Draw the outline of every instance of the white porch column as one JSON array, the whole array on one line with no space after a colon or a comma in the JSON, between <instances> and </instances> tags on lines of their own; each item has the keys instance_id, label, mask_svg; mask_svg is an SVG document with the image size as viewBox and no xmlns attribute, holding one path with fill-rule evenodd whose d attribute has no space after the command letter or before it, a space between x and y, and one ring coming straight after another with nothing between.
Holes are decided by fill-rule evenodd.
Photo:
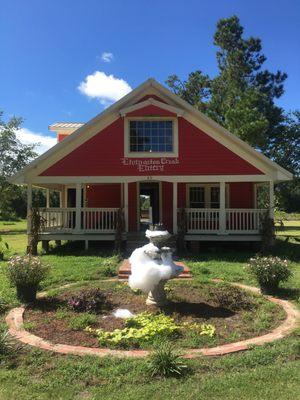
<instances>
[{"instance_id":1,"label":"white porch column","mask_svg":"<svg viewBox=\"0 0 300 400\"><path fill-rule=\"evenodd\" d=\"M47 188L46 191L46 208L49 208L50 206L50 189Z\"/></svg>"},{"instance_id":2,"label":"white porch column","mask_svg":"<svg viewBox=\"0 0 300 400\"><path fill-rule=\"evenodd\" d=\"M27 233L30 233L31 231L31 218L32 200L32 186L33 185L29 184L27 186Z\"/></svg>"},{"instance_id":3,"label":"white porch column","mask_svg":"<svg viewBox=\"0 0 300 400\"><path fill-rule=\"evenodd\" d=\"M63 208L63 191L61 191L63 190L59 191L59 207L62 208Z\"/></svg>"},{"instance_id":4,"label":"white porch column","mask_svg":"<svg viewBox=\"0 0 300 400\"><path fill-rule=\"evenodd\" d=\"M173 182L173 234L177 234L177 209L178 205L177 184L178 186L177 182Z\"/></svg>"},{"instance_id":5,"label":"white porch column","mask_svg":"<svg viewBox=\"0 0 300 400\"><path fill-rule=\"evenodd\" d=\"M269 215L271 219L274 219L274 183L275 182L271 181L269 183Z\"/></svg>"},{"instance_id":6,"label":"white porch column","mask_svg":"<svg viewBox=\"0 0 300 400\"><path fill-rule=\"evenodd\" d=\"M124 208L125 226L125 232L128 232L129 223L128 210L128 182L125 182L124 185Z\"/></svg>"},{"instance_id":7,"label":"white porch column","mask_svg":"<svg viewBox=\"0 0 300 400\"><path fill-rule=\"evenodd\" d=\"M225 191L225 182L220 182L220 207L219 226L219 232L220 234L224 234L226 230L226 217L225 198L226 198Z\"/></svg>"},{"instance_id":8,"label":"white porch column","mask_svg":"<svg viewBox=\"0 0 300 400\"><path fill-rule=\"evenodd\" d=\"M76 215L75 230L76 232L80 232L81 228L81 191L82 187L81 183L77 183L76 186Z\"/></svg>"}]
</instances>

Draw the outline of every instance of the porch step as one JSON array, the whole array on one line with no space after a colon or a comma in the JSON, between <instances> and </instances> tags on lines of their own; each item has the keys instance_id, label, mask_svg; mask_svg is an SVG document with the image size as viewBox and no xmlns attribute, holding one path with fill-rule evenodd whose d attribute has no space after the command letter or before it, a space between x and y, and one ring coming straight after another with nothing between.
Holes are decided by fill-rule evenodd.
<instances>
[{"instance_id":1,"label":"porch step","mask_svg":"<svg viewBox=\"0 0 300 400\"><path fill-rule=\"evenodd\" d=\"M119 268L118 275L118 279L123 280L128 280L128 278L131 273L131 267L130 263L128 259L124 259L124 260ZM192 276L189 267L184 263L175 261L175 264L184 268L183 272L177 277L180 279L185 279L192 278Z\"/></svg>"}]
</instances>

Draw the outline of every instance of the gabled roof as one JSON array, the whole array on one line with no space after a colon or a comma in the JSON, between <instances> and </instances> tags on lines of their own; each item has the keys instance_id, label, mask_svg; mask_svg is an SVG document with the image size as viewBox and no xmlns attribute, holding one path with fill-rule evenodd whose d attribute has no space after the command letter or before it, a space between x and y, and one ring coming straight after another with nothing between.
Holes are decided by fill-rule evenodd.
<instances>
[{"instance_id":1,"label":"gabled roof","mask_svg":"<svg viewBox=\"0 0 300 400\"><path fill-rule=\"evenodd\" d=\"M292 180L292 174L259 152L196 109L188 103L151 78L86 123L79 126L77 130L36 159L10 179L12 183L23 183L30 182L32 177L38 175L44 170L62 158L116 120L118 118L131 110L144 107L143 102L138 103L138 100L143 98L147 95L159 96L165 103L159 101L154 98L145 100L144 103L150 104L164 108L178 115L184 115L187 120L226 147L258 168L275 181Z\"/></svg>"}]
</instances>

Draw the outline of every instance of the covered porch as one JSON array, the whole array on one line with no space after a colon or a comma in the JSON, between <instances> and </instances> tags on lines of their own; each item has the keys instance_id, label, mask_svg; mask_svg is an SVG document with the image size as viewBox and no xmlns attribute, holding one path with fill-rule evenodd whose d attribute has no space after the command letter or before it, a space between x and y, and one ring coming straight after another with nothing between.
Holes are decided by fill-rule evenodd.
<instances>
[{"instance_id":1,"label":"covered porch","mask_svg":"<svg viewBox=\"0 0 300 400\"><path fill-rule=\"evenodd\" d=\"M259 241L261 237L261 223L263 216L267 213L273 219L274 205L274 181L264 176L237 176L165 177L121 177L99 177L93 180L84 179L80 182L61 182L55 183L41 182L38 186L46 188L46 205L38 208L43 221L39 236L40 240L80 240L85 241L87 247L90 240L115 240L117 221L119 210L123 213L124 223L123 237L125 241L128 235L142 231L140 201L141 193L145 193L146 183L151 183L150 187L157 185L157 191L156 212L150 204L148 212L148 223L154 222L163 222L172 234L177 234L181 224L179 219L183 209L185 217L185 241ZM268 207L261 207L257 200L258 190L262 186L268 194ZM51 207L49 190L58 190L60 194L60 207ZM32 184L28 184L28 215L32 207ZM28 218L28 232L31 232L30 221ZM243 196L247 199L243 202L238 200ZM241 193L247 188L247 194ZM92 205L105 205L100 207L96 207Z\"/></svg>"}]
</instances>

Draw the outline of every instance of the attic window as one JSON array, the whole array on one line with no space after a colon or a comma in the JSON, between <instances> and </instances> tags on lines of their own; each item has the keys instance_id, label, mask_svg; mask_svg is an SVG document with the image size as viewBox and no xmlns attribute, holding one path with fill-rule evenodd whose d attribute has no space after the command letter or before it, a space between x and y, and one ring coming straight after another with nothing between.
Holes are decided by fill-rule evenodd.
<instances>
[{"instance_id":1,"label":"attic window","mask_svg":"<svg viewBox=\"0 0 300 400\"><path fill-rule=\"evenodd\" d=\"M137 153L141 152L148 153L172 153L174 150L173 125L173 120L130 120L129 123L129 144L130 152Z\"/></svg>"}]
</instances>

